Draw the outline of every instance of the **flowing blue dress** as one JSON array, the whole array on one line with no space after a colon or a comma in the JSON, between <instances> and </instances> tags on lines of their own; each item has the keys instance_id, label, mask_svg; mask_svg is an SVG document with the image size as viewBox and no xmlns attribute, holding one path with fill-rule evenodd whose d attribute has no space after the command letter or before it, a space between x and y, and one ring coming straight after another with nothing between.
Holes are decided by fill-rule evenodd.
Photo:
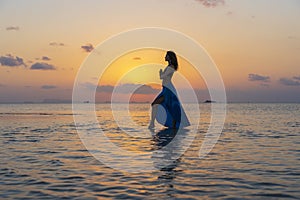
<instances>
[{"instance_id":1,"label":"flowing blue dress","mask_svg":"<svg viewBox=\"0 0 300 200\"><path fill-rule=\"evenodd\" d=\"M163 85L161 93L156 97L156 99L161 97L163 96L164 97L164 101L162 103L158 104L158 108L157 112L156 117L157 122L165 126L170 128L174 128L173 125L173 120L177 121L176 122L176 129L185 127L190 126L190 123L178 98L177 95L175 88L171 82L169 84Z\"/></svg>"}]
</instances>

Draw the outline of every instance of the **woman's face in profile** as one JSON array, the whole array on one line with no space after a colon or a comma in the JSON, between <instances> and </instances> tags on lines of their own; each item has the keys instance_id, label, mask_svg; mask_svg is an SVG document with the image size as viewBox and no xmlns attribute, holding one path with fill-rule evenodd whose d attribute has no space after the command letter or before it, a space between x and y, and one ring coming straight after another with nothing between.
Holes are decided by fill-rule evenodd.
<instances>
[{"instance_id":1,"label":"woman's face in profile","mask_svg":"<svg viewBox=\"0 0 300 200\"><path fill-rule=\"evenodd\" d=\"M165 60L166 61L170 60L169 59L169 57L166 53Z\"/></svg>"}]
</instances>

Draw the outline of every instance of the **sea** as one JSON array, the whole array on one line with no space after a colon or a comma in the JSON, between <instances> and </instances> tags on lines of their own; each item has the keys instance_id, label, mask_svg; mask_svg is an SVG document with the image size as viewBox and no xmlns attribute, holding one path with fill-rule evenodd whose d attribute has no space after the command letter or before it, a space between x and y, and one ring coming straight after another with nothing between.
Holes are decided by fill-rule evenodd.
<instances>
[{"instance_id":1,"label":"sea","mask_svg":"<svg viewBox=\"0 0 300 200\"><path fill-rule=\"evenodd\" d=\"M149 104L135 104L126 105L119 104L116 112L112 114L112 108L110 104L96 104L94 115L97 123L86 125L74 120L78 113L73 113L72 104L0 104L0 199L300 199L300 104L262 103L230 103L226 105L226 117L220 133L213 138L212 147L206 156L199 158L199 151L209 137L209 127L215 125L211 123L213 103L195 105L200 109L186 109L193 116L190 121L199 125L181 130L167 129L159 125L153 130L147 130L149 119ZM129 116L133 123L116 123L116 118L124 114ZM199 111L201 117L195 117Z\"/></svg>"}]
</instances>

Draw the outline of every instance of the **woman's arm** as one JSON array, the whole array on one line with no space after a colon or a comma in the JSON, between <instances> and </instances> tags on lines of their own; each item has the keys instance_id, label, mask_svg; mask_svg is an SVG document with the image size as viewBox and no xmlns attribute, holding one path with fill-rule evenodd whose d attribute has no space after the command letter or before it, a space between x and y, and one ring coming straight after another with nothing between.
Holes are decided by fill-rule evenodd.
<instances>
[{"instance_id":1,"label":"woman's arm","mask_svg":"<svg viewBox=\"0 0 300 200\"><path fill-rule=\"evenodd\" d=\"M170 74L174 72L174 69L170 67L167 67L164 71L160 70L160 79L163 79Z\"/></svg>"}]
</instances>

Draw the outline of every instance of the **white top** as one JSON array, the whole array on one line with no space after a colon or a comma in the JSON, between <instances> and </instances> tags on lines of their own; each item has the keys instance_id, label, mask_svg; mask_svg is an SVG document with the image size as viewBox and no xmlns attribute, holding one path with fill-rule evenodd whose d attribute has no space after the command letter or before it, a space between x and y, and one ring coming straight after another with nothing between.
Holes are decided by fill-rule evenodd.
<instances>
[{"instance_id":1,"label":"white top","mask_svg":"<svg viewBox=\"0 0 300 200\"><path fill-rule=\"evenodd\" d=\"M175 71L175 69L173 68L174 67L168 66L163 70L164 71L160 70L160 79L162 79L162 85L164 86L169 84L170 82L171 84L171 80L173 75Z\"/></svg>"}]
</instances>

